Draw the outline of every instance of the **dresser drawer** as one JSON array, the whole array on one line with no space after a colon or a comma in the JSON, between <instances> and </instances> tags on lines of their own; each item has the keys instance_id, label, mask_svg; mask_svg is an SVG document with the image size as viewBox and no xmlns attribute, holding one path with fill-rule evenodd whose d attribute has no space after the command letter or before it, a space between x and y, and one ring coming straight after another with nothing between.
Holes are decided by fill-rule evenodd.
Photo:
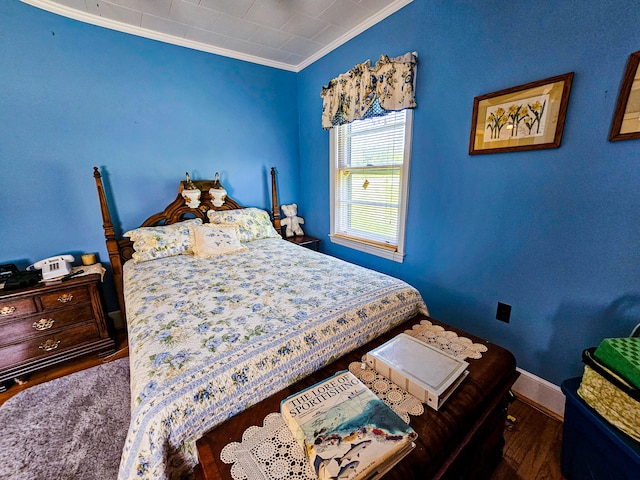
<instances>
[{"instance_id":1,"label":"dresser drawer","mask_svg":"<svg viewBox=\"0 0 640 480\"><path fill-rule=\"evenodd\" d=\"M65 282L41 283L27 288L7 291L0 290L0 393L10 388L15 378L24 378L34 372L57 365L88 354L102 355L115 351L115 343L110 334L100 291L100 274L90 274L75 277Z\"/></svg>"},{"instance_id":2,"label":"dresser drawer","mask_svg":"<svg viewBox=\"0 0 640 480\"><path fill-rule=\"evenodd\" d=\"M15 298L6 300L0 300L0 324L4 323L6 320L33 313L37 311L36 305L32 297Z\"/></svg>"},{"instance_id":3,"label":"dresser drawer","mask_svg":"<svg viewBox=\"0 0 640 480\"><path fill-rule=\"evenodd\" d=\"M37 337L19 344L10 345L0 348L0 370L28 360L45 357L51 355L57 354L67 348L86 342L99 339L99 332L95 323L90 323L53 333L41 337Z\"/></svg>"},{"instance_id":4,"label":"dresser drawer","mask_svg":"<svg viewBox=\"0 0 640 480\"><path fill-rule=\"evenodd\" d=\"M77 288L72 288L44 294L38 295L44 311L45 310L56 309L62 307L74 306L83 303L89 303L91 299L87 287L79 287Z\"/></svg>"},{"instance_id":5,"label":"dresser drawer","mask_svg":"<svg viewBox=\"0 0 640 480\"><path fill-rule=\"evenodd\" d=\"M73 309L65 309L56 311L44 312L15 320L6 324L2 327L0 339L0 346L16 343L37 336L44 336L63 328L93 320L93 312L90 304L85 304Z\"/></svg>"}]
</instances>

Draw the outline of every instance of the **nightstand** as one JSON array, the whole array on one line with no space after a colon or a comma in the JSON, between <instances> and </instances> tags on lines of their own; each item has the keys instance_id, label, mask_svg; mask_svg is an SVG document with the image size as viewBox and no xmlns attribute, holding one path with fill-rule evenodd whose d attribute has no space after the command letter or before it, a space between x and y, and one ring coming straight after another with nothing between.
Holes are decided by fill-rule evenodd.
<instances>
[{"instance_id":1,"label":"nightstand","mask_svg":"<svg viewBox=\"0 0 640 480\"><path fill-rule=\"evenodd\" d=\"M115 343L109 333L106 314L103 305L99 288L100 274L91 274L73 278L69 281L46 284L42 283L28 288L8 291L0 290L0 391L5 391L11 380L27 375L37 370L57 364L73 358L92 353L106 355L115 351Z\"/></svg>"},{"instance_id":2,"label":"nightstand","mask_svg":"<svg viewBox=\"0 0 640 480\"><path fill-rule=\"evenodd\" d=\"M311 248L319 252L320 239L305 235L300 236L286 237L283 238L288 241L304 247Z\"/></svg>"}]
</instances>

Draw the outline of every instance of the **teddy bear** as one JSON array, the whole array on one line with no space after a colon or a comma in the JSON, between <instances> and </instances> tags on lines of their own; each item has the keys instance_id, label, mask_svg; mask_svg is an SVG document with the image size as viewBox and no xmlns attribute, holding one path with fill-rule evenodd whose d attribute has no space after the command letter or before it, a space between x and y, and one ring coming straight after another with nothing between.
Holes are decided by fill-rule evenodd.
<instances>
[{"instance_id":1,"label":"teddy bear","mask_svg":"<svg viewBox=\"0 0 640 480\"><path fill-rule=\"evenodd\" d=\"M281 208L284 213L286 218L281 221L281 225L286 226L286 236L289 237L296 235L305 235L299 224L304 224L304 218L297 216L297 205L296 203L288 205L282 205Z\"/></svg>"}]
</instances>

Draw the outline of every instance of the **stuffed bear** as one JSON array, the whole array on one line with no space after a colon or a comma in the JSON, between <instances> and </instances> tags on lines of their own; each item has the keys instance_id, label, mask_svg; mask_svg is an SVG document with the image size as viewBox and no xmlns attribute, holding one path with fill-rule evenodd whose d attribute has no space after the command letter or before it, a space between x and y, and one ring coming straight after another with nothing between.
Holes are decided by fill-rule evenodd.
<instances>
[{"instance_id":1,"label":"stuffed bear","mask_svg":"<svg viewBox=\"0 0 640 480\"><path fill-rule=\"evenodd\" d=\"M299 224L304 224L304 218L297 216L297 205L296 203L288 205L282 205L281 208L284 213L286 218L281 221L281 225L286 226L286 236L289 237L296 235L305 235Z\"/></svg>"}]
</instances>

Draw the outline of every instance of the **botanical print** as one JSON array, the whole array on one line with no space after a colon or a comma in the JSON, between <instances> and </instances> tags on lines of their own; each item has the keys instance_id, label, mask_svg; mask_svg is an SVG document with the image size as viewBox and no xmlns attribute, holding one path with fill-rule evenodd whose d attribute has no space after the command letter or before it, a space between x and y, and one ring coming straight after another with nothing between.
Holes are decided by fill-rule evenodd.
<instances>
[{"instance_id":1,"label":"botanical print","mask_svg":"<svg viewBox=\"0 0 640 480\"><path fill-rule=\"evenodd\" d=\"M629 94L625 111L620 130L621 134L635 133L640 132L640 67L636 72Z\"/></svg>"},{"instance_id":2,"label":"botanical print","mask_svg":"<svg viewBox=\"0 0 640 480\"><path fill-rule=\"evenodd\" d=\"M531 97L514 102L508 102L493 106L487 108L485 123L485 143L533 137L540 137L544 135L548 116L549 94L544 94Z\"/></svg>"}]
</instances>

